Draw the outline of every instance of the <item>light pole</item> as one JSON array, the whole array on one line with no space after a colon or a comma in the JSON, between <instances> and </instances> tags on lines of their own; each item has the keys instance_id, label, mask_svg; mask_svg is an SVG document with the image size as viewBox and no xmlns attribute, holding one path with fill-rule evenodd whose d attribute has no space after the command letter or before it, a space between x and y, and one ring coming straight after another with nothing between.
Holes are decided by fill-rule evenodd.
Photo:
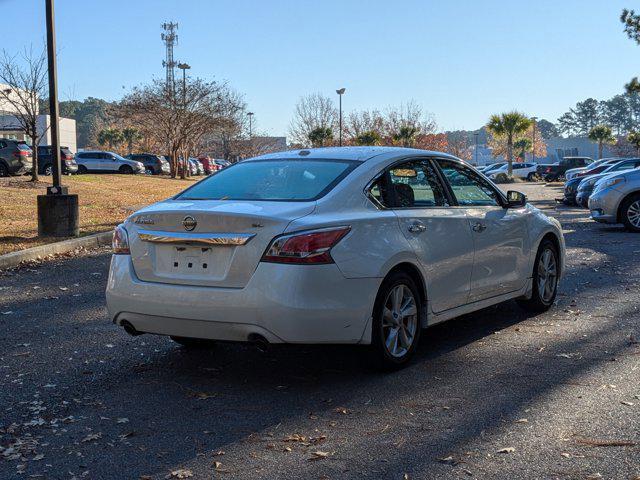
<instances>
[{"instance_id":1,"label":"light pole","mask_svg":"<svg viewBox=\"0 0 640 480\"><path fill-rule=\"evenodd\" d=\"M345 88L341 88L337 90L336 91L336 92L339 96L339 146L342 146L342 96L345 92L346 90Z\"/></svg>"},{"instance_id":2,"label":"light pole","mask_svg":"<svg viewBox=\"0 0 640 480\"><path fill-rule=\"evenodd\" d=\"M39 236L47 236L66 237L79 235L79 217L78 196L68 194L68 188L62 185L61 178L60 144L59 133L59 107L58 102L56 48L54 4L54 0L45 0L46 20L49 95L49 107L53 172L53 179L52 186L48 187L46 195L38 195L37 200L38 232ZM32 147L37 148L37 144Z\"/></svg>"},{"instance_id":3,"label":"light pole","mask_svg":"<svg viewBox=\"0 0 640 480\"><path fill-rule=\"evenodd\" d=\"M186 107L186 70L191 69L191 66L186 63L180 63L176 66L183 71L183 76L183 86L182 84L183 90L182 94L183 98L183 108Z\"/></svg>"},{"instance_id":4,"label":"light pole","mask_svg":"<svg viewBox=\"0 0 640 480\"><path fill-rule=\"evenodd\" d=\"M476 141L476 149L474 153L475 153L476 161L476 168L478 165L478 136L479 134L477 132L472 135L475 137Z\"/></svg>"},{"instance_id":5,"label":"light pole","mask_svg":"<svg viewBox=\"0 0 640 480\"><path fill-rule=\"evenodd\" d=\"M254 112L247 112L247 116L249 117L249 138L252 138L252 118L254 114Z\"/></svg>"},{"instance_id":6,"label":"light pole","mask_svg":"<svg viewBox=\"0 0 640 480\"><path fill-rule=\"evenodd\" d=\"M535 163L536 161L535 149L536 131L536 123L538 119L536 116L532 117L533 126L532 141L532 162Z\"/></svg>"}]
</instances>

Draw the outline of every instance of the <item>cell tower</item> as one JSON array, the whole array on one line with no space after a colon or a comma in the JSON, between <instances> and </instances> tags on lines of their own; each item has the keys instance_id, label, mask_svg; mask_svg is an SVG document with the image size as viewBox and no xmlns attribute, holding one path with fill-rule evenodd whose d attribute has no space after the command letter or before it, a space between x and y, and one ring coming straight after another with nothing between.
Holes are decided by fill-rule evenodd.
<instances>
[{"instance_id":1,"label":"cell tower","mask_svg":"<svg viewBox=\"0 0 640 480\"><path fill-rule=\"evenodd\" d=\"M173 89L174 87L174 69L177 63L175 61L173 51L174 47L177 43L178 37L176 31L178 28L178 23L169 22L162 24L162 28L165 32L161 34L161 38L164 42L166 47L166 58L163 62L163 65L166 69L166 81L167 87Z\"/></svg>"}]
</instances>

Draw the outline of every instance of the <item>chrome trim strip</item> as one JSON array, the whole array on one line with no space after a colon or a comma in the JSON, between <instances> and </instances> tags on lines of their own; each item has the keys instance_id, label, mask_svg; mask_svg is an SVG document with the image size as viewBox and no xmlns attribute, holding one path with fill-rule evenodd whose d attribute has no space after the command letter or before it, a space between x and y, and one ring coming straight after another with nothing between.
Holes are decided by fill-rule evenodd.
<instances>
[{"instance_id":1,"label":"chrome trim strip","mask_svg":"<svg viewBox=\"0 0 640 480\"><path fill-rule=\"evenodd\" d=\"M138 231L139 238L143 241L154 243L217 246L239 246L244 245L250 241L256 234L234 233L190 233L172 232L150 231Z\"/></svg>"}]
</instances>

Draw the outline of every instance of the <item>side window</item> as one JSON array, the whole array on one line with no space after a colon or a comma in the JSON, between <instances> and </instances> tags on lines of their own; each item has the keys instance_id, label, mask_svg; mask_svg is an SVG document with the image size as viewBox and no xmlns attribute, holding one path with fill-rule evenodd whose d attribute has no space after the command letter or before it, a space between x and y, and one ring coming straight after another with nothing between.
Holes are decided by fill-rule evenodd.
<instances>
[{"instance_id":1,"label":"side window","mask_svg":"<svg viewBox=\"0 0 640 480\"><path fill-rule=\"evenodd\" d=\"M396 166L389 170L390 192L393 202L393 206L397 208L410 208L433 207L449 206L445 191L439 180L436 172L431 162L424 160L407 162Z\"/></svg>"},{"instance_id":2,"label":"side window","mask_svg":"<svg viewBox=\"0 0 640 480\"><path fill-rule=\"evenodd\" d=\"M470 169L456 162L444 159L438 159L437 161L450 184L454 194L460 206L501 206L499 194L492 188L490 184L476 174Z\"/></svg>"}]
</instances>

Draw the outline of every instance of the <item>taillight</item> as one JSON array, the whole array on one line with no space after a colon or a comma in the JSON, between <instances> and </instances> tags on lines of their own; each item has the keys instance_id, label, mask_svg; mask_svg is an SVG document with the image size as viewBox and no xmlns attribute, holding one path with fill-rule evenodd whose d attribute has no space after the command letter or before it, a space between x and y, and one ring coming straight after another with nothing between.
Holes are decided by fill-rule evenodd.
<instances>
[{"instance_id":1,"label":"taillight","mask_svg":"<svg viewBox=\"0 0 640 480\"><path fill-rule=\"evenodd\" d=\"M113 254L120 254L129 255L130 253L129 243L127 231L122 225L117 225L114 230L112 240L112 244Z\"/></svg>"},{"instance_id":2,"label":"taillight","mask_svg":"<svg viewBox=\"0 0 640 480\"><path fill-rule=\"evenodd\" d=\"M551 167L547 167L545 172L547 173L551 173L552 172L552 168Z\"/></svg>"},{"instance_id":3,"label":"taillight","mask_svg":"<svg viewBox=\"0 0 640 480\"><path fill-rule=\"evenodd\" d=\"M265 262L295 264L325 264L334 263L333 259L330 254L330 250L350 231L351 226L341 226L284 235L274 239L269 247L263 256L261 261Z\"/></svg>"},{"instance_id":4,"label":"taillight","mask_svg":"<svg viewBox=\"0 0 640 480\"><path fill-rule=\"evenodd\" d=\"M29 152L24 150L19 150L13 153L16 158L25 157L29 156Z\"/></svg>"}]
</instances>

